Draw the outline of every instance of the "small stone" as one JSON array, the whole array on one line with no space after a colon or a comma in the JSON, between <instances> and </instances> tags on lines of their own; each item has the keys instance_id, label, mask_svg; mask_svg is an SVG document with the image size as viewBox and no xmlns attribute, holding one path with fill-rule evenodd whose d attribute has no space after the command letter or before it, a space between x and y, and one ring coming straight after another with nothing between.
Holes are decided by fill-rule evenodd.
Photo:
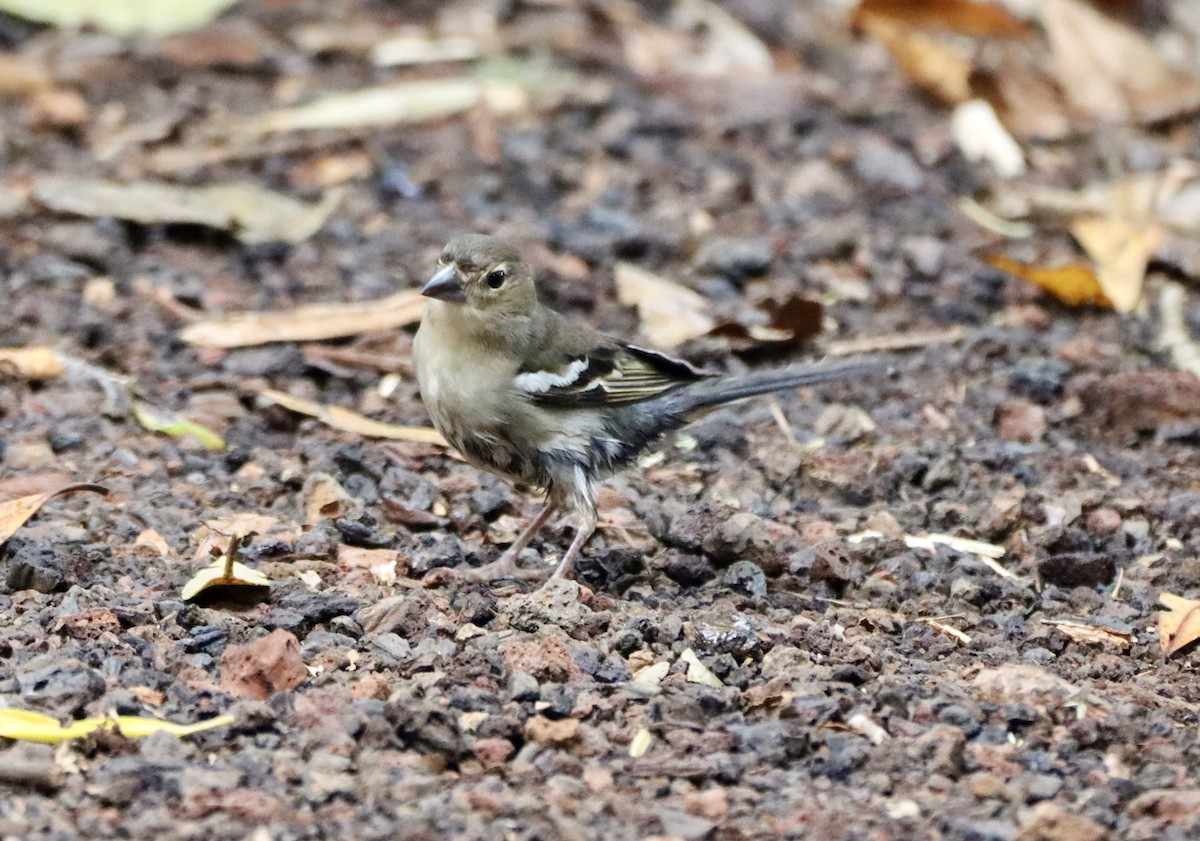
<instances>
[{"instance_id":1,"label":"small stone","mask_svg":"<svg viewBox=\"0 0 1200 841\"><path fill-rule=\"evenodd\" d=\"M807 545L812 546L837 537L837 528L833 523L823 520L812 520L801 524L799 531L800 539Z\"/></svg>"},{"instance_id":2,"label":"small stone","mask_svg":"<svg viewBox=\"0 0 1200 841\"><path fill-rule=\"evenodd\" d=\"M738 561L730 566L725 572L722 578L722 583L732 591L755 598L761 598L767 594L767 582L765 573L759 566L750 561Z\"/></svg>"},{"instance_id":3,"label":"small stone","mask_svg":"<svg viewBox=\"0 0 1200 841\"><path fill-rule=\"evenodd\" d=\"M734 281L765 274L769 269L774 259L770 242L758 239L735 239L719 238L713 240L703 247L697 257L696 263L699 270L716 274Z\"/></svg>"},{"instance_id":4,"label":"small stone","mask_svg":"<svg viewBox=\"0 0 1200 841\"><path fill-rule=\"evenodd\" d=\"M920 167L909 153L893 145L882 137L866 136L859 145L853 160L854 171L858 177L869 184L892 189L905 193L913 192L920 189L924 182L924 174Z\"/></svg>"},{"instance_id":5,"label":"small stone","mask_svg":"<svg viewBox=\"0 0 1200 841\"><path fill-rule=\"evenodd\" d=\"M1035 802L1048 800L1056 796L1063 786L1062 778L1052 774L1024 773L1015 778L1014 783L1018 786L1026 802Z\"/></svg>"},{"instance_id":6,"label":"small stone","mask_svg":"<svg viewBox=\"0 0 1200 841\"><path fill-rule=\"evenodd\" d=\"M544 747L561 747L573 741L578 737L580 729L580 723L577 719L569 718L554 720L538 715L529 720L526 724L524 730L526 738Z\"/></svg>"},{"instance_id":7,"label":"small stone","mask_svg":"<svg viewBox=\"0 0 1200 841\"><path fill-rule=\"evenodd\" d=\"M1017 841L1106 841L1110 836L1109 831L1094 820L1084 815L1071 813L1059 806L1049 802L1040 802L1022 816L1020 830L1017 836Z\"/></svg>"},{"instance_id":8,"label":"small stone","mask_svg":"<svg viewBox=\"0 0 1200 841\"><path fill-rule=\"evenodd\" d=\"M475 741L471 747L472 751L477 759L487 768L495 768L502 765L510 759L515 751L513 744L506 739L498 738L483 738Z\"/></svg>"},{"instance_id":9,"label":"small stone","mask_svg":"<svg viewBox=\"0 0 1200 841\"><path fill-rule=\"evenodd\" d=\"M510 674L508 685L508 693L510 698L515 701L536 701L540 696L540 687L537 679L528 673L518 671Z\"/></svg>"},{"instance_id":10,"label":"small stone","mask_svg":"<svg viewBox=\"0 0 1200 841\"><path fill-rule=\"evenodd\" d=\"M1005 791L1004 780L995 774L984 772L977 772L967 778L967 787L973 797L979 799L1002 797Z\"/></svg>"},{"instance_id":11,"label":"small stone","mask_svg":"<svg viewBox=\"0 0 1200 841\"><path fill-rule=\"evenodd\" d=\"M295 688L308 678L308 672L300 652L300 644L296 637L287 631L275 630L271 634L247 645L231 645L226 648L220 662L221 684L223 689L238 697L256 700L265 700L274 692L286 692Z\"/></svg>"},{"instance_id":12,"label":"small stone","mask_svg":"<svg viewBox=\"0 0 1200 841\"><path fill-rule=\"evenodd\" d=\"M7 587L11 590L31 590L42 593L50 593L64 586L66 582L66 574L62 564L53 548L39 543L11 540L8 546L8 569L6 579Z\"/></svg>"},{"instance_id":13,"label":"small stone","mask_svg":"<svg viewBox=\"0 0 1200 841\"><path fill-rule=\"evenodd\" d=\"M672 580L684 586L697 586L713 578L715 571L710 561L704 555L681 552L675 549L669 549L652 559L652 566Z\"/></svg>"},{"instance_id":14,"label":"small stone","mask_svg":"<svg viewBox=\"0 0 1200 841\"><path fill-rule=\"evenodd\" d=\"M1033 403L1015 400L999 405L996 414L996 422L997 433L1001 439L1023 443L1033 443L1038 441L1044 436L1047 426L1044 408Z\"/></svg>"},{"instance_id":15,"label":"small stone","mask_svg":"<svg viewBox=\"0 0 1200 841\"><path fill-rule=\"evenodd\" d=\"M1122 527L1122 516L1113 508L1098 508L1089 513L1086 520L1086 526L1089 532L1098 535L1106 535L1113 534Z\"/></svg>"},{"instance_id":16,"label":"small stone","mask_svg":"<svg viewBox=\"0 0 1200 841\"><path fill-rule=\"evenodd\" d=\"M572 655L564 634L556 629L552 632L543 631L538 637L528 636L505 640L499 647L509 673L524 672L530 674L540 682L563 683L579 677L581 672Z\"/></svg>"},{"instance_id":17,"label":"small stone","mask_svg":"<svg viewBox=\"0 0 1200 841\"><path fill-rule=\"evenodd\" d=\"M1115 564L1113 558L1107 554L1077 553L1063 553L1046 558L1038 563L1038 572L1043 581L1065 587L1091 587L1105 584L1112 580L1115 573Z\"/></svg>"}]
</instances>

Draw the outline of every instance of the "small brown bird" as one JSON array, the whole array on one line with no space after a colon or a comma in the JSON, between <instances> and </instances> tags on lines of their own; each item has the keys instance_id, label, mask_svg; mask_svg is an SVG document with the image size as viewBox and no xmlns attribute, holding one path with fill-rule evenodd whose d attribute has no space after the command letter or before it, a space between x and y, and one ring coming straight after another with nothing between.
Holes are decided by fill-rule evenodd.
<instances>
[{"instance_id":1,"label":"small brown bird","mask_svg":"<svg viewBox=\"0 0 1200 841\"><path fill-rule=\"evenodd\" d=\"M442 252L438 269L420 291L429 301L412 348L420 391L437 430L472 464L513 481L545 488L546 504L498 561L462 574L477 579L538 576L514 565L518 556L555 510L568 510L578 518L577 532L552 577L567 575L598 521L594 490L596 481L626 466L664 434L684 426L716 406L760 394L841 379L886 368L879 360L859 359L796 366L737 377L722 377L702 372L683 361L627 343L572 322L539 302L531 270L512 246L491 236L465 235L451 241Z\"/></svg>"}]
</instances>

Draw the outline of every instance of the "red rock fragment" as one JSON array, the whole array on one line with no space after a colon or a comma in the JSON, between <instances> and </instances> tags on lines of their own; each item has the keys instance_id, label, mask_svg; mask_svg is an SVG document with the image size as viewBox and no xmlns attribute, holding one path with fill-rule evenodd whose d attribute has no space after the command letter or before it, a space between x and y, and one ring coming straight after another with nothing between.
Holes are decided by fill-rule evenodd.
<instances>
[{"instance_id":1,"label":"red rock fragment","mask_svg":"<svg viewBox=\"0 0 1200 841\"><path fill-rule=\"evenodd\" d=\"M297 687L309 676L300 652L300 646L296 636L278 628L267 636L246 645L231 645L226 648L220 663L221 687L235 696L253 700L265 700L274 692L289 691Z\"/></svg>"}]
</instances>

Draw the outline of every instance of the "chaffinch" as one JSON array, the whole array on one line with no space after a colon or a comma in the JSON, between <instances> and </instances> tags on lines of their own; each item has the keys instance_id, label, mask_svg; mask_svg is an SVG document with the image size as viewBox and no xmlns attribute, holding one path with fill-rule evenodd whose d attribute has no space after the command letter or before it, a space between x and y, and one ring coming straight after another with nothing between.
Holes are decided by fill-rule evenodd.
<instances>
[{"instance_id":1,"label":"chaffinch","mask_svg":"<svg viewBox=\"0 0 1200 841\"><path fill-rule=\"evenodd\" d=\"M438 431L473 465L515 482L545 488L546 500L539 513L496 562L459 574L480 580L541 576L515 566L517 557L555 510L567 510L579 519L574 538L551 577L566 576L597 523L595 482L630 464L665 433L680 428L716 406L753 396L882 370L886 365L874 359L853 359L796 366L735 377L715 376L654 350L632 345L578 324L539 303L532 272L514 247L494 237L466 234L448 243L439 259L437 271L420 290L429 300L412 349L421 396Z\"/></svg>"}]
</instances>

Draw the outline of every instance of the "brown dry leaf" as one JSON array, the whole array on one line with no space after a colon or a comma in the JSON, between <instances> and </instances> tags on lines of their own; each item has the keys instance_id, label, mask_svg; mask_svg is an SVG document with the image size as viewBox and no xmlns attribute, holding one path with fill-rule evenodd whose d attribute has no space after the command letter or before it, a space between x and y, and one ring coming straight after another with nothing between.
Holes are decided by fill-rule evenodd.
<instances>
[{"instance_id":1,"label":"brown dry leaf","mask_svg":"<svg viewBox=\"0 0 1200 841\"><path fill-rule=\"evenodd\" d=\"M769 315L768 325L740 323L732 321L719 323L709 334L728 338L734 351L743 352L762 345L783 344L801 345L822 330L823 308L820 303L799 296L795 296L781 303L767 301L763 307Z\"/></svg>"},{"instance_id":2,"label":"brown dry leaf","mask_svg":"<svg viewBox=\"0 0 1200 841\"><path fill-rule=\"evenodd\" d=\"M108 490L100 485L80 483L63 486L48 492L26 496L0 503L0 546L4 543L48 501L60 495L82 491L94 492L103 495L108 495Z\"/></svg>"},{"instance_id":3,"label":"brown dry leaf","mask_svg":"<svg viewBox=\"0 0 1200 841\"><path fill-rule=\"evenodd\" d=\"M1061 90L1041 65L1045 45L1039 42L1010 40L992 46L989 52L990 61L986 67L977 67L970 78L972 94L989 102L1006 128L1017 138L1047 141L1062 140L1071 134L1073 127Z\"/></svg>"},{"instance_id":4,"label":"brown dry leaf","mask_svg":"<svg viewBox=\"0 0 1200 841\"><path fill-rule=\"evenodd\" d=\"M707 300L694 291L631 264L621 262L615 266L614 275L619 301L623 304L636 307L641 321L640 330L656 346L667 349L673 348L687 341L709 333L715 326Z\"/></svg>"},{"instance_id":5,"label":"brown dry leaf","mask_svg":"<svg viewBox=\"0 0 1200 841\"><path fill-rule=\"evenodd\" d=\"M1149 260L1162 241L1163 233L1161 226L1145 219L1129 219L1118 216L1084 216L1075 220L1071 227L1071 233L1096 265L1096 278L1104 295L1118 312L1130 313L1140 300L1143 282Z\"/></svg>"},{"instance_id":6,"label":"brown dry leaf","mask_svg":"<svg viewBox=\"0 0 1200 841\"><path fill-rule=\"evenodd\" d=\"M1131 631L1103 625L1068 619L1042 619L1042 623L1056 628L1076 642L1095 643L1125 647L1132 645L1133 635Z\"/></svg>"},{"instance_id":7,"label":"brown dry leaf","mask_svg":"<svg viewBox=\"0 0 1200 841\"><path fill-rule=\"evenodd\" d=\"M28 346L30 347L0 349L0 375L12 375L28 381L39 381L57 378L65 373L66 367L58 352L46 346Z\"/></svg>"},{"instance_id":8,"label":"brown dry leaf","mask_svg":"<svg viewBox=\"0 0 1200 841\"><path fill-rule=\"evenodd\" d=\"M1159 617L1159 636L1161 648L1165 656L1170 656L1200 638L1200 601L1187 599L1177 595L1163 592L1159 597L1159 603L1167 608L1167 612L1161 613Z\"/></svg>"},{"instance_id":9,"label":"brown dry leaf","mask_svg":"<svg viewBox=\"0 0 1200 841\"><path fill-rule=\"evenodd\" d=\"M1200 108L1200 80L1179 73L1167 64L1158 48L1140 33L1077 0L1043 0L1042 18L1055 59L1059 81L1069 102L1093 119L1120 122L1152 122L1171 118Z\"/></svg>"},{"instance_id":10,"label":"brown dry leaf","mask_svg":"<svg viewBox=\"0 0 1200 841\"><path fill-rule=\"evenodd\" d=\"M993 267L1040 287L1064 303L1072 306L1093 305L1106 308L1113 308L1113 303L1106 295L1096 274L1091 267L1078 263L1052 267L1046 267L1015 261L999 254L982 254L980 258Z\"/></svg>"},{"instance_id":11,"label":"brown dry leaf","mask_svg":"<svg viewBox=\"0 0 1200 841\"><path fill-rule=\"evenodd\" d=\"M971 95L970 83L973 66L971 51L960 45L908 26L892 18L874 14L861 14L860 8L859 27L886 46L900 68L914 84L943 103L953 105L966 101Z\"/></svg>"},{"instance_id":12,"label":"brown dry leaf","mask_svg":"<svg viewBox=\"0 0 1200 841\"><path fill-rule=\"evenodd\" d=\"M222 518L205 521L201 527L191 534L190 539L197 546L192 558L198 560L221 555L228 546L231 539L255 535L271 537L276 536L288 543L295 539L295 524L285 526L278 518L255 512L240 512Z\"/></svg>"},{"instance_id":13,"label":"brown dry leaf","mask_svg":"<svg viewBox=\"0 0 1200 841\"><path fill-rule=\"evenodd\" d=\"M176 185L163 182L139 181L124 183L102 180L40 178L34 188L34 199L52 210L94 218L119 218L144 224L187 223L228 230L245 243L283 242L298 243L316 233L340 203L342 194L332 190L317 204L308 204L249 182L237 182L199 186Z\"/></svg>"},{"instance_id":14,"label":"brown dry leaf","mask_svg":"<svg viewBox=\"0 0 1200 841\"><path fill-rule=\"evenodd\" d=\"M864 17L888 18L912 27L935 27L975 36L1023 36L1030 32L1029 26L1011 13L1003 5L971 0L860 0L855 16L855 25L861 25Z\"/></svg>"},{"instance_id":15,"label":"brown dry leaf","mask_svg":"<svg viewBox=\"0 0 1200 841\"><path fill-rule=\"evenodd\" d=\"M311 526L323 519L335 519L344 516L346 510L352 502L353 498L334 477L326 473L314 472L307 477L304 484L303 491L305 517L304 523Z\"/></svg>"},{"instance_id":16,"label":"brown dry leaf","mask_svg":"<svg viewBox=\"0 0 1200 841\"><path fill-rule=\"evenodd\" d=\"M312 417L332 428L364 436L446 446L450 446L435 429L427 427L403 426L376 421L344 408L336 406L326 406L309 400L273 390L264 390L259 393L264 397L292 411Z\"/></svg>"},{"instance_id":17,"label":"brown dry leaf","mask_svg":"<svg viewBox=\"0 0 1200 841\"><path fill-rule=\"evenodd\" d=\"M412 324L420 319L426 301L417 290L404 290L393 295L369 302L302 306L288 311L236 313L217 321L198 322L184 327L179 334L182 341L196 346L222 348L244 347L284 341L312 341L351 336L373 331L387 330Z\"/></svg>"}]
</instances>

